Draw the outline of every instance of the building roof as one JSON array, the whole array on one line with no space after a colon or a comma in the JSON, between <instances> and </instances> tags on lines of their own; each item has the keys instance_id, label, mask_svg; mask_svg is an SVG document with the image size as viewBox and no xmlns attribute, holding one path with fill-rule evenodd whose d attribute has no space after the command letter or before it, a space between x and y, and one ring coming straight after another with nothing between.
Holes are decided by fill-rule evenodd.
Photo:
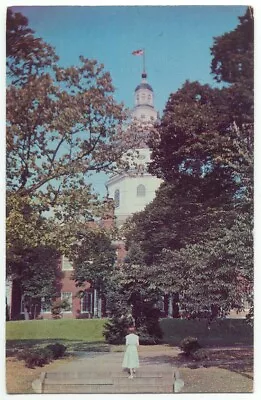
<instances>
[{"instance_id":1,"label":"building roof","mask_svg":"<svg viewBox=\"0 0 261 400\"><path fill-rule=\"evenodd\" d=\"M135 92L139 90L140 89L147 89L153 92L153 90L151 86L147 83L142 83L140 84L136 87Z\"/></svg>"}]
</instances>

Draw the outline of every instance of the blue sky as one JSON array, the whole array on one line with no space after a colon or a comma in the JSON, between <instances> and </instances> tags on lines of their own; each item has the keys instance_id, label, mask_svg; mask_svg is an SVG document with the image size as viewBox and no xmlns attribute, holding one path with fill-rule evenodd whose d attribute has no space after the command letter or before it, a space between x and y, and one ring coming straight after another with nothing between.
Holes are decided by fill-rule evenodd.
<instances>
[{"instance_id":1,"label":"blue sky","mask_svg":"<svg viewBox=\"0 0 261 400\"><path fill-rule=\"evenodd\" d=\"M60 59L60 64L64 66L77 64L79 55L83 55L89 58L94 58L103 63L111 75L115 86L117 99L123 101L130 108L133 104L133 92L140 80L142 65L142 57L135 57L131 55L132 51L141 48L145 48L148 79L154 90L156 107L161 113L170 93L177 90L187 80L198 80L202 83L214 83L213 78L210 73L210 48L213 43L213 37L220 35L235 28L239 21L237 17L244 14L246 7L240 6L126 6L97 7L71 6L31 7L13 7L14 11L19 11L28 17L30 27L47 42L54 46Z\"/></svg>"},{"instance_id":2,"label":"blue sky","mask_svg":"<svg viewBox=\"0 0 261 400\"><path fill-rule=\"evenodd\" d=\"M14 12L20 12L28 18L30 27L35 30L36 34L54 47L60 59L60 65L65 66L78 64L79 55L98 60L105 65L105 69L109 71L116 89L115 96L119 101L123 101L127 107L133 107L134 88L140 83L142 67L142 57L135 57L131 54L133 50L145 48L148 79L154 90L156 109L160 111L161 115L170 93L175 91L182 86L186 79L199 81L203 83L216 84L210 72L211 55L209 50L213 43L213 38L234 29L239 22L238 16L245 14L246 6L107 6L100 7L90 6L41 6L13 7ZM106 179L102 174L93 178L95 189L103 194Z\"/></svg>"}]
</instances>

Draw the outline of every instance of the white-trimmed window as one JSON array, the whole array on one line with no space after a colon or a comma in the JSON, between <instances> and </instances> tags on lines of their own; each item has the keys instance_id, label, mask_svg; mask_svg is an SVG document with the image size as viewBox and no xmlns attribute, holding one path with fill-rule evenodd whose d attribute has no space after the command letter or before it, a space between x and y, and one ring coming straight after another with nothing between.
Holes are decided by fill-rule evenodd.
<instances>
[{"instance_id":1,"label":"white-trimmed window","mask_svg":"<svg viewBox=\"0 0 261 400\"><path fill-rule=\"evenodd\" d=\"M71 312L72 310L72 292L61 292L61 301L62 301L66 300L68 303L68 308L64 309L64 312Z\"/></svg>"},{"instance_id":2,"label":"white-trimmed window","mask_svg":"<svg viewBox=\"0 0 261 400\"><path fill-rule=\"evenodd\" d=\"M50 299L45 299L45 297L42 297L41 302L41 312L44 313L51 313L51 304Z\"/></svg>"},{"instance_id":3,"label":"white-trimmed window","mask_svg":"<svg viewBox=\"0 0 261 400\"><path fill-rule=\"evenodd\" d=\"M93 302L93 293L91 292L85 292L85 293L81 300L81 313L90 313L92 312Z\"/></svg>"},{"instance_id":4,"label":"white-trimmed window","mask_svg":"<svg viewBox=\"0 0 261 400\"><path fill-rule=\"evenodd\" d=\"M142 184L141 184L137 186L137 196L140 197L145 197L146 193L146 189L144 185Z\"/></svg>"},{"instance_id":5,"label":"white-trimmed window","mask_svg":"<svg viewBox=\"0 0 261 400\"><path fill-rule=\"evenodd\" d=\"M69 258L63 255L62 258L62 270L64 271L73 270L73 263L68 259Z\"/></svg>"},{"instance_id":6,"label":"white-trimmed window","mask_svg":"<svg viewBox=\"0 0 261 400\"><path fill-rule=\"evenodd\" d=\"M118 189L116 189L114 193L114 198L115 206L116 208L120 206L120 190Z\"/></svg>"}]
</instances>

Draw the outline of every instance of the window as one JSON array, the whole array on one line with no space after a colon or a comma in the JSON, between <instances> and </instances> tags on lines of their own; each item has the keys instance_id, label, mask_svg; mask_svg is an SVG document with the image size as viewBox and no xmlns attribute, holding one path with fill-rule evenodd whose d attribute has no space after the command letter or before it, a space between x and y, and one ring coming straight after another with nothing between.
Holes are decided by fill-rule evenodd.
<instances>
[{"instance_id":1,"label":"window","mask_svg":"<svg viewBox=\"0 0 261 400\"><path fill-rule=\"evenodd\" d=\"M50 299L46 299L45 297L42 297L41 302L41 312L44 313L50 313L51 311L51 303Z\"/></svg>"},{"instance_id":2,"label":"window","mask_svg":"<svg viewBox=\"0 0 261 400\"><path fill-rule=\"evenodd\" d=\"M72 310L72 292L62 292L61 295L61 300L63 301L67 301L68 305L69 306L64 309L65 312L71 312Z\"/></svg>"},{"instance_id":3,"label":"window","mask_svg":"<svg viewBox=\"0 0 261 400\"><path fill-rule=\"evenodd\" d=\"M116 189L114 193L114 198L115 206L116 208L120 206L120 193L119 189Z\"/></svg>"},{"instance_id":4,"label":"window","mask_svg":"<svg viewBox=\"0 0 261 400\"><path fill-rule=\"evenodd\" d=\"M85 292L84 296L81 300L81 312L84 313L90 313L92 312L93 298L93 294L90 292Z\"/></svg>"},{"instance_id":5,"label":"window","mask_svg":"<svg viewBox=\"0 0 261 400\"><path fill-rule=\"evenodd\" d=\"M145 114L141 114L141 118L144 119L145 119Z\"/></svg>"},{"instance_id":6,"label":"window","mask_svg":"<svg viewBox=\"0 0 261 400\"><path fill-rule=\"evenodd\" d=\"M69 260L67 257L63 256L62 257L62 270L73 270L73 263L70 261Z\"/></svg>"},{"instance_id":7,"label":"window","mask_svg":"<svg viewBox=\"0 0 261 400\"><path fill-rule=\"evenodd\" d=\"M140 197L144 197L146 194L146 190L144 185L140 184L139 186L138 184L137 191L137 196Z\"/></svg>"}]
</instances>

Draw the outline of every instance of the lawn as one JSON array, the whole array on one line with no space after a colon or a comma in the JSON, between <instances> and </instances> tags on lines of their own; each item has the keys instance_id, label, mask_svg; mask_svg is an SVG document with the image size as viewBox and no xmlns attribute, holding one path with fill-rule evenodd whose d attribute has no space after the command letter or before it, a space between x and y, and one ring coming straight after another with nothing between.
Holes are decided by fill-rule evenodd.
<instances>
[{"instance_id":1,"label":"lawn","mask_svg":"<svg viewBox=\"0 0 261 400\"><path fill-rule=\"evenodd\" d=\"M11 355L19 349L42 347L55 342L58 342L67 346L67 351L81 351L96 350L108 347L104 342L104 338L102 334L104 324L106 320L102 319L93 319L71 320L61 319L59 320L43 320L21 321L11 321L6 323L6 344L7 354Z\"/></svg>"},{"instance_id":2,"label":"lawn","mask_svg":"<svg viewBox=\"0 0 261 400\"><path fill-rule=\"evenodd\" d=\"M43 339L53 339L60 340L58 339L73 340L80 340L89 342L98 341L103 341L104 339L102 334L103 326L106 320L102 319L61 319L57 320L43 320L21 321L15 321L7 322L6 327L6 336L7 340Z\"/></svg>"},{"instance_id":3,"label":"lawn","mask_svg":"<svg viewBox=\"0 0 261 400\"><path fill-rule=\"evenodd\" d=\"M59 320L10 321L6 323L7 352L10 356L13 352L23 348L44 346L51 343L58 342L66 345L69 351L108 350L108 346L104 343L104 338L102 334L104 324L108 319L94 319L72 320L61 319ZM242 319L230 319L218 320L212 323L209 330L205 320L199 320L162 319L160 322L163 333L163 343L177 346L184 337L189 336L196 336L202 346L222 346L253 345L253 329Z\"/></svg>"},{"instance_id":4,"label":"lawn","mask_svg":"<svg viewBox=\"0 0 261 400\"><path fill-rule=\"evenodd\" d=\"M73 351L115 351L124 350L118 346L108 346L104 341L102 333L105 319L67 320L10 321L6 323L6 340L7 359L6 364L7 388L9 393L32 393L31 383L41 372L42 368L31 369L25 368L24 363L15 358L17 351L26 348L44 347L48 344L58 342L66 345L68 351L63 360L57 360L44 367L45 370L55 368L61 363L67 362L71 359ZM221 347L229 345L236 346L253 344L253 329L246 324L244 320L221 320L212 324L209 331L205 321L169 319L163 319L160 321L164 336L163 340L168 354L176 349L171 346L177 346L185 336L196 336L201 345ZM221 353L213 354L212 359L220 358L224 360L226 355L232 363L227 366L227 361L218 366L213 363L205 368L191 369L181 363L180 367L182 375L187 383L185 391L194 392L211 392L222 386L222 378L227 381L232 380L242 391L251 392L253 382L250 378L252 367L252 361L251 350L245 350L241 349L237 354L225 352L221 358ZM142 352L159 351L161 346L142 346ZM155 354L155 357L160 357L164 363L164 357ZM241 384L237 383L241 375ZM215 374L215 383L212 379ZM243 354L242 351L251 353ZM16 376L15 381L12 376ZM175 362L179 363L177 358ZM234 372L239 372L239 375Z\"/></svg>"}]
</instances>

